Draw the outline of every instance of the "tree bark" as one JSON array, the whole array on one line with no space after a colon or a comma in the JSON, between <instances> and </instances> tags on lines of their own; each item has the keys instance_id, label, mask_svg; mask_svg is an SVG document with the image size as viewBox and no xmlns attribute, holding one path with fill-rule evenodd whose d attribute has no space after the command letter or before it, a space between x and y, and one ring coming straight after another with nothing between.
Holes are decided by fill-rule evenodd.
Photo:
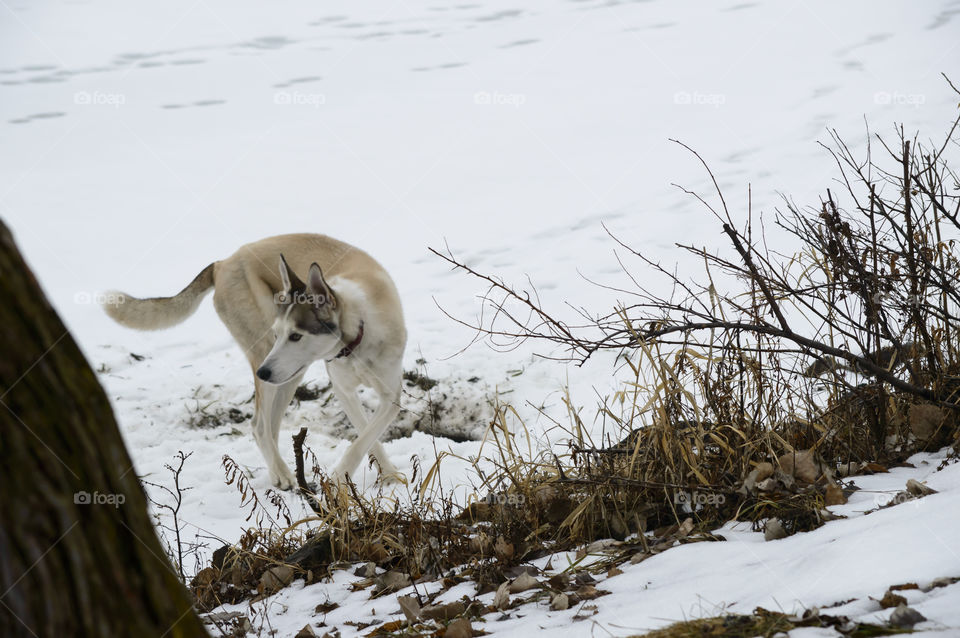
<instances>
[{"instance_id":1,"label":"tree bark","mask_svg":"<svg viewBox=\"0 0 960 638\"><path fill-rule=\"evenodd\" d=\"M6 226L0 220L0 636L160 636L180 638L208 635L193 608L193 602L165 555L148 514L146 499L120 434L111 406L92 369L43 293L20 254Z\"/></svg>"}]
</instances>

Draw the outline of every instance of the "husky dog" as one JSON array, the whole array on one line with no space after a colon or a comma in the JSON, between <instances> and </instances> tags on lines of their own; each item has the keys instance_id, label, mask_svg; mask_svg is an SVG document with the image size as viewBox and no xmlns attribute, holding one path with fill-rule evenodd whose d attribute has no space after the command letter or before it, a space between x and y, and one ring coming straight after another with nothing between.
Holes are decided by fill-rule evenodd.
<instances>
[{"instance_id":1,"label":"husky dog","mask_svg":"<svg viewBox=\"0 0 960 638\"><path fill-rule=\"evenodd\" d=\"M234 255L205 267L185 289L173 297L140 299L118 292L105 294L107 314L122 325L141 330L155 330L177 325L192 314L209 291L214 288L214 309L244 352L254 373L255 392L254 437L266 461L272 483L285 490L295 486L295 478L279 453L278 438L281 419L309 365L323 358L334 392L358 435L331 474L339 482L354 471L370 451L377 460L383 479L392 480L402 477L387 456L379 440L398 413L406 333L400 298L392 279L378 262L360 249L320 234L290 234L263 239L243 246ZM380 404L369 420L355 392L361 383L376 390ZM306 272L306 283L296 275Z\"/></svg>"}]
</instances>

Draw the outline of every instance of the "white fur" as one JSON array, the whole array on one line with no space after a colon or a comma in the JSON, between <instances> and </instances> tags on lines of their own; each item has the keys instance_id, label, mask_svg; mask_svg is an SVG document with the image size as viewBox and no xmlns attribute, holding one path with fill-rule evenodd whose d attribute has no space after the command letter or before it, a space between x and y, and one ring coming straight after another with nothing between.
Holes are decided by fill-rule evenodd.
<instances>
[{"instance_id":1,"label":"white fur","mask_svg":"<svg viewBox=\"0 0 960 638\"><path fill-rule=\"evenodd\" d=\"M242 247L233 255L204 269L180 294L170 298L137 299L124 295L124 302L105 304L106 313L123 325L143 330L171 327L192 314L208 291L215 287L214 308L245 353L255 375L255 409L252 432L265 460L272 483L285 489L295 486L295 478L279 452L278 441L281 419L308 366L323 358L335 393L358 435L331 474L338 482L350 475L370 452L377 460L384 478L397 475L379 440L400 409L402 358L406 337L400 298L389 275L376 261L359 249L322 235L298 234L267 238ZM306 334L293 343L288 337L295 329L289 307L278 313L277 296L300 282L298 275L305 276L310 287L333 293L329 308L339 329L332 333ZM369 385L380 397L379 407L369 420L356 394L359 385ZM364 337L348 357L335 358L342 348L356 336L362 320ZM256 377L262 367L271 371L268 382ZM287 260L280 268L268 266L280 262L282 254Z\"/></svg>"}]
</instances>

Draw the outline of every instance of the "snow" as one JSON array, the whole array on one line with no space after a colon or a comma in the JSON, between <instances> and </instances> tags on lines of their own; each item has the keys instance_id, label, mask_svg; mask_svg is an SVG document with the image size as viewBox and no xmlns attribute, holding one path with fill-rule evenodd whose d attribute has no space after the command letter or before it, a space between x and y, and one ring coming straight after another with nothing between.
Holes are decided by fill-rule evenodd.
<instances>
[{"instance_id":1,"label":"snow","mask_svg":"<svg viewBox=\"0 0 960 638\"><path fill-rule=\"evenodd\" d=\"M608 356L576 368L535 357L556 352L529 344L497 354L481 344L463 350L474 335L441 312L472 321L484 286L427 252L447 247L472 266L521 285L530 277L546 305L564 314L564 302L602 312L621 295L586 281L629 287L602 224L655 261L690 263L674 242L719 247L724 239L712 218L671 183L709 194L709 181L698 162L669 138L691 145L711 164L733 213L743 220L750 183L754 211L770 214L784 192L801 204L814 203L836 174L833 162L816 143L836 128L855 149L865 140L864 117L873 130L888 132L895 121L937 140L955 114L957 99L939 74L950 70L958 48L956 0L910 5L892 2L669 3L603 1L445 4L415 0L383 4L282 2L244 5L218 0L133 4L107 0L30 2L4 3L0 23L0 211L41 283L107 387L140 477L169 485L168 464L178 450L193 451L184 471L187 536L234 541L247 524L235 489L224 484L221 457L227 454L250 472L260 494L269 487L266 468L244 422L203 430L187 425L196 410L235 407L252 413L250 369L207 301L189 321L165 332L136 334L111 323L94 302L100 290L118 289L142 296L173 294L212 261L259 237L286 232L323 232L365 248L388 268L402 293L410 336L405 365L441 381L440 389L473 406L495 393L514 404L536 441L561 442L550 418L565 422L564 385L586 410L615 387ZM953 530L960 497L956 465L936 473L937 456L918 459L918 468L857 479L864 491L838 510L852 518L770 544L743 528L724 529L728 542L685 545L634 566L602 585L612 593L595 601L600 613L574 625L573 633L628 633L690 616L764 607L791 611L857 597L843 613L876 619L866 596L880 597L890 584L960 575ZM348 592L340 572L333 581L280 592L271 603L278 635L293 635L327 596L342 603L330 619L398 616L396 602ZM425 469L443 452L442 479L465 499L471 492L468 458L481 450L479 441L457 443L416 433L385 444L393 460L409 475L416 455ZM347 446L336 403L306 402L289 410L281 434L281 452L291 461L290 435L309 425L308 443L327 468ZM955 586L907 596L934 628L960 628ZM573 613L537 610L483 627L499 636L568 624ZM900 491L907 477L925 479L941 493L864 516L875 494ZM413 415L424 408L410 389L404 400ZM322 365L310 369L307 380L325 386Z\"/></svg>"},{"instance_id":2,"label":"snow","mask_svg":"<svg viewBox=\"0 0 960 638\"><path fill-rule=\"evenodd\" d=\"M736 613L749 614L757 607L793 614L817 605L825 615L844 615L861 622L883 622L893 610L881 610L878 601L890 586L915 582L921 589L897 592L929 620L915 627L920 630L960 631L960 583L923 592L934 579L960 573L960 554L954 541L956 513L960 507L960 462L935 471L946 454L917 454L908 461L916 468L896 468L887 473L855 478L859 490L846 505L830 508L833 513L848 516L813 531L766 543L761 532L750 531L749 524L731 523L716 531L726 542L701 542L677 546L639 563L622 565L623 574L600 579L596 588L611 592L585 604L598 606L595 616L579 607L551 612L544 603L517 608L504 620L488 619L481 627L496 636L525 636L538 631L562 628L567 636L631 635L685 619ZM373 600L367 590L347 593L348 584L362 579L339 570L330 582L290 588L271 598L271 621L283 636L295 633L309 620L320 632L320 623L340 628L344 637L365 634L345 625L343 621L385 622L402 618L396 596L415 594L415 586ZM939 493L883 509L876 509L902 490L908 476L925 482ZM476 597L474 585L465 582L444 593L437 602L448 602L466 595L491 604L493 592ZM837 632L806 629L791 631L791 636L837 636ZM326 615L312 615L315 605L330 600L340 606ZM562 571L567 564L561 554L552 558L554 571ZM245 604L226 607L244 611ZM536 564L542 568L548 560L539 559ZM416 586L422 594L429 586Z\"/></svg>"}]
</instances>

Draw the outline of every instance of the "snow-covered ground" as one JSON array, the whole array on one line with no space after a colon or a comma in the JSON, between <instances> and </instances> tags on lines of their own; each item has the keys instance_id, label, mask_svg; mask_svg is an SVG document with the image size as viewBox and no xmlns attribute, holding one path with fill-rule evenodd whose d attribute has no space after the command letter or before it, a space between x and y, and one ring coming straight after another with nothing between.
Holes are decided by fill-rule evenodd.
<instances>
[{"instance_id":1,"label":"snow-covered ground","mask_svg":"<svg viewBox=\"0 0 960 638\"><path fill-rule=\"evenodd\" d=\"M563 420L562 386L587 406L612 387L610 360L602 357L581 368L538 359L530 345L499 354L481 345L461 351L473 335L443 314L475 318L483 285L451 270L426 249L447 247L474 267L522 284L528 275L546 304L563 312L563 302L602 311L618 296L585 280L629 287L602 224L655 260L677 261L675 242L720 246L721 232L702 207L670 183L708 193L708 180L698 162L668 138L687 142L709 162L737 215L746 209L748 183L755 211L771 212L783 193L812 204L835 175L835 165L816 143L835 127L854 148L865 140L864 117L873 130L889 131L895 121L937 140L956 111L957 100L939 74L955 75L960 46L960 2L863 2L693 3L616 1L443 3L419 0L380 3L190 0L150 3L12 0L0 5L0 215L11 226L25 256L108 388L139 475L166 484L176 451L193 451L183 474L188 491L181 515L193 534L235 540L246 523L236 490L224 484L221 457L226 453L250 470L257 490L268 488L267 470L248 432L249 420L205 430L188 425L198 411L231 408L252 412L250 370L208 302L185 324L161 333L133 333L110 322L95 303L99 291L117 288L139 296L173 294L209 263L256 238L286 232L323 232L363 247L389 268L403 296L410 337L405 366L442 381L439 388L473 406L495 392L514 403L534 435L545 436L551 423L536 408ZM614 595L598 600L600 614L576 625L582 633L623 633L725 608L794 607L873 595L900 581L960 575L954 536L960 483L953 469L930 477L944 493L866 517L836 522L810 534L764 545L748 532L732 531L728 543L690 545L634 566L609 583ZM280 438L284 457L291 461L290 435L309 424L311 447L329 468L347 445L335 403L306 402L290 410ZM400 467L410 473L413 454L428 467L442 450L464 457L477 453L479 442L455 443L418 433L385 445ZM918 608L938 624L960 627L956 585L926 597ZM347 596L334 582L305 589L281 626L299 629L315 595ZM567 621L544 614L487 626L505 634ZM468 493L466 463L450 455L443 462L443 479ZM322 387L326 374L318 364L307 377Z\"/></svg>"},{"instance_id":2,"label":"snow-covered ground","mask_svg":"<svg viewBox=\"0 0 960 638\"><path fill-rule=\"evenodd\" d=\"M856 478L859 489L845 505L833 507L831 511L849 518L831 522L814 531L767 542L762 532L752 532L748 523L729 524L715 533L727 542L700 542L677 546L637 564L622 564L620 575L599 578L596 588L610 593L563 611L550 611L547 601L519 607L505 618L474 625L497 636L525 637L543 630L581 636L634 635L678 621L729 614L750 614L756 607L798 615L815 606L825 615L846 616L858 622L884 623L893 610L882 610L879 601L890 587L912 583L918 588L898 591L910 606L929 619L915 628L941 636L960 636L960 583L930 589L935 579L960 576L960 553L956 541L956 519L960 506L960 462L936 472L945 455L923 454L909 459L915 469L899 468L888 473ZM319 634L336 626L344 637L367 634L373 627L360 631L344 622L381 623L404 618L396 597L415 594L413 586L373 600L369 589L351 593L349 585L363 579L339 570L332 582L303 586L303 580L254 608L267 611L279 635L293 635L309 622ZM903 491L907 478L917 478L939 493L877 510ZM573 553L536 560L536 567L552 566L538 580L565 570L576 560ZM437 603L453 602L465 595L474 600L475 586L466 582L439 595ZM790 633L793 637L840 636L833 630L797 629ZM325 614L314 612L320 603L337 603L339 607ZM416 587L420 594L437 590L437 583ZM475 598L488 605L493 604L493 592ZM248 611L246 605L230 605L226 609Z\"/></svg>"}]
</instances>

